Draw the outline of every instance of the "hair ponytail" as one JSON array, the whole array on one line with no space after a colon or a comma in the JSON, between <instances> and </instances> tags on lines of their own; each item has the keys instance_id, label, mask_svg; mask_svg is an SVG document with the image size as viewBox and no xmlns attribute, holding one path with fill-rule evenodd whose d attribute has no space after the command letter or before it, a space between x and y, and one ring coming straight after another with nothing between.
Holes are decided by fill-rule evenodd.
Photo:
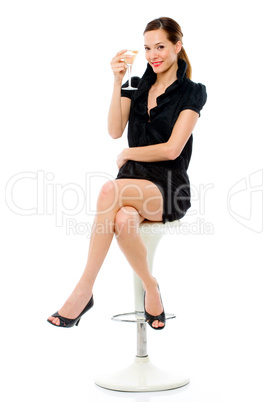
<instances>
[{"instance_id":1,"label":"hair ponytail","mask_svg":"<svg viewBox=\"0 0 268 402\"><path fill-rule=\"evenodd\" d=\"M184 60L187 64L186 76L190 79L192 78L192 69L189 59L185 50L183 46L182 47L180 53L179 51L178 59L180 59Z\"/></svg>"},{"instance_id":2,"label":"hair ponytail","mask_svg":"<svg viewBox=\"0 0 268 402\"><path fill-rule=\"evenodd\" d=\"M167 34L168 40L175 44L179 41L183 42L182 41L183 33L182 33L180 25L174 20L170 18L166 17L163 17L156 19L148 23L144 31L144 34L149 31L160 29L163 29ZM181 50L178 55L178 59L180 59L184 60L187 64L186 76L190 79L191 79L192 73L192 68L189 59L185 50L183 46L182 46Z\"/></svg>"}]
</instances>

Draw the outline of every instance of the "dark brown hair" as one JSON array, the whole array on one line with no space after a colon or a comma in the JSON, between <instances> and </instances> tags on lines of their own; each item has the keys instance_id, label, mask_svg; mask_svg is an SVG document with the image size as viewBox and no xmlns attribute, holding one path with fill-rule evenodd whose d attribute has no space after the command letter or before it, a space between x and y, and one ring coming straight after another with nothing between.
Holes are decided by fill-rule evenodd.
<instances>
[{"instance_id":1,"label":"dark brown hair","mask_svg":"<svg viewBox=\"0 0 268 402\"><path fill-rule=\"evenodd\" d=\"M175 44L179 41L183 42L182 41L183 33L182 33L180 25L174 20L170 18L166 17L162 17L157 19L156 19L148 23L144 31L144 35L147 32L155 30L162 29L166 32L168 40L174 44ZM182 46L181 50L178 55L178 59L184 59L187 64L186 76L190 79L191 79L192 74L192 70L191 65L185 50L183 46Z\"/></svg>"}]
</instances>

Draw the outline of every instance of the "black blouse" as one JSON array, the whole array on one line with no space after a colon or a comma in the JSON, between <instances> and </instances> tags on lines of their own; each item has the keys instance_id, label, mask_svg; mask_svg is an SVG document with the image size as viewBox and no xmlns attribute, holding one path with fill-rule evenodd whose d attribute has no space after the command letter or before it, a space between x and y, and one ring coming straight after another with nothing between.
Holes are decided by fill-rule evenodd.
<instances>
[{"instance_id":1,"label":"black blouse","mask_svg":"<svg viewBox=\"0 0 268 402\"><path fill-rule=\"evenodd\" d=\"M156 75L149 64L142 78L133 77L131 81L132 86L137 87L137 90L130 91L123 88L129 85L127 81L122 87L121 96L131 98L131 105L128 126L128 142L130 147L137 147L167 142L171 134L180 112L186 109L191 109L199 114L207 99L206 88L202 83L195 83L186 77L187 64L183 59L178 60L177 80L168 87L165 92L157 98L157 106L151 109L149 117L147 105L149 90L156 80ZM182 218L191 205L190 200L190 184L187 172L192 152L192 147L193 137L191 135L179 156L174 160L154 162L139 162L128 160L120 169L116 179L125 178L146 179L151 181L159 187L163 197L163 222L176 220Z\"/></svg>"}]
</instances>

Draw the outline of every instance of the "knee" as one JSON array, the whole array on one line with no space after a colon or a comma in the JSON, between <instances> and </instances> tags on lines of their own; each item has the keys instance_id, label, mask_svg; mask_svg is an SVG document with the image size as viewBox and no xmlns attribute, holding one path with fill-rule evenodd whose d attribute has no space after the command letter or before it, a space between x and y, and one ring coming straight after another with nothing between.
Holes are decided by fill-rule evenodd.
<instances>
[{"instance_id":1,"label":"knee","mask_svg":"<svg viewBox=\"0 0 268 402\"><path fill-rule=\"evenodd\" d=\"M114 181L109 181L104 184L101 189L99 193L98 200L98 205L106 208L109 207L113 208L116 205L118 196L117 197L118 189L115 179Z\"/></svg>"},{"instance_id":2,"label":"knee","mask_svg":"<svg viewBox=\"0 0 268 402\"><path fill-rule=\"evenodd\" d=\"M131 235L132 236L139 233L138 232L139 223L138 216L138 212L135 208L131 207L122 207L117 213L115 217L115 228L116 238L120 237L120 239L125 238Z\"/></svg>"}]
</instances>

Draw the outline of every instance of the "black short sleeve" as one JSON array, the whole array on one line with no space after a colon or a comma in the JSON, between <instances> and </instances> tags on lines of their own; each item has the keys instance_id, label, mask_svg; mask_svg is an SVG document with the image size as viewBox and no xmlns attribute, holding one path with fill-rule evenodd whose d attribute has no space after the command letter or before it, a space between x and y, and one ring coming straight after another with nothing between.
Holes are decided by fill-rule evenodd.
<instances>
[{"instance_id":1,"label":"black short sleeve","mask_svg":"<svg viewBox=\"0 0 268 402\"><path fill-rule=\"evenodd\" d=\"M191 86L186 92L183 99L181 111L183 110L190 109L197 112L200 117L200 112L205 104L207 99L206 86L200 83L197 84L193 82L191 82Z\"/></svg>"},{"instance_id":2,"label":"black short sleeve","mask_svg":"<svg viewBox=\"0 0 268 402\"><path fill-rule=\"evenodd\" d=\"M126 97L130 99L131 99L133 94L136 91L134 90L124 90L128 85L128 81L127 81L122 85L121 90L121 97ZM131 78L131 86L135 88L137 88L139 84L140 80L140 78L136 76L132 77Z\"/></svg>"}]
</instances>

